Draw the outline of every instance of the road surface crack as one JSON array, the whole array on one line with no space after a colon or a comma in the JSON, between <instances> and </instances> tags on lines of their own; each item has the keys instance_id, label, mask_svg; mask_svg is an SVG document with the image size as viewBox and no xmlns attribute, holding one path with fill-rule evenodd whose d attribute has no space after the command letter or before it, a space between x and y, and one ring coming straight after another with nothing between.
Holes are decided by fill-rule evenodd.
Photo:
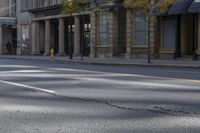
<instances>
[{"instance_id":1,"label":"road surface crack","mask_svg":"<svg viewBox=\"0 0 200 133\"><path fill-rule=\"evenodd\" d=\"M114 104L111 103L106 101L93 99L86 98L72 97L55 94L53 94L49 93L52 95L57 97L61 97L65 99L70 99L83 101L88 102L94 102L106 105L110 107L115 108L122 110L132 111L136 112L143 111L151 113L165 114L166 115L178 117L178 116L182 116L199 117L200 115L200 114L194 113L190 113L185 111L179 110L174 110L166 109L162 107L154 106L152 109L148 108L136 108L126 107Z\"/></svg>"},{"instance_id":2,"label":"road surface crack","mask_svg":"<svg viewBox=\"0 0 200 133\"><path fill-rule=\"evenodd\" d=\"M154 106L154 108L162 111L171 113L181 115L191 116L195 117L196 116L200 116L200 114L194 112L190 112L192 113L186 111L180 110L175 110L167 109L162 107Z\"/></svg>"}]
</instances>

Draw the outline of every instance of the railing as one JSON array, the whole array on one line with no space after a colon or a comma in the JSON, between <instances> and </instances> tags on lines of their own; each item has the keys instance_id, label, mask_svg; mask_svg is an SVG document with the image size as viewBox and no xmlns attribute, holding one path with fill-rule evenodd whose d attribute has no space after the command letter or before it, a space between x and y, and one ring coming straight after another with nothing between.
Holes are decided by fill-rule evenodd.
<instances>
[{"instance_id":1,"label":"railing","mask_svg":"<svg viewBox=\"0 0 200 133\"><path fill-rule=\"evenodd\" d=\"M22 4L22 10L31 9L43 8L53 6L62 4L64 0L20 0L23 1Z\"/></svg>"},{"instance_id":2,"label":"railing","mask_svg":"<svg viewBox=\"0 0 200 133\"><path fill-rule=\"evenodd\" d=\"M11 5L3 7L0 8L0 17L15 17L16 15L16 4L12 4L14 5Z\"/></svg>"}]
</instances>

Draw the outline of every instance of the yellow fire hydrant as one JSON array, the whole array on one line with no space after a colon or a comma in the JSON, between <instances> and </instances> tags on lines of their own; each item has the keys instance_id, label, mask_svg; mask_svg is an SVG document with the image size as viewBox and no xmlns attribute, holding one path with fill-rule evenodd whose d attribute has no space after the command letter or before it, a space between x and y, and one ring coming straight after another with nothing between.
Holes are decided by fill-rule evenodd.
<instances>
[{"instance_id":1,"label":"yellow fire hydrant","mask_svg":"<svg viewBox=\"0 0 200 133\"><path fill-rule=\"evenodd\" d=\"M50 57L53 61L54 59L54 49L51 49L50 52Z\"/></svg>"}]
</instances>

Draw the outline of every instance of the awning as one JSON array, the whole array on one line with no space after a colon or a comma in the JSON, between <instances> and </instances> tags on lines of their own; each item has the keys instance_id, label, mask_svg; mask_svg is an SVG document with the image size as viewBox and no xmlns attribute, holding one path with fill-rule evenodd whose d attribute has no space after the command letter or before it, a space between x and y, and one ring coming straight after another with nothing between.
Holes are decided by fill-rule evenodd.
<instances>
[{"instance_id":1,"label":"awning","mask_svg":"<svg viewBox=\"0 0 200 133\"><path fill-rule=\"evenodd\" d=\"M189 8L193 1L194 0L177 0L174 4L170 6L168 12L164 13L161 13L159 9L154 9L152 13L152 15L157 15L155 16L162 15L173 15L184 14L188 12L188 8Z\"/></svg>"},{"instance_id":2,"label":"awning","mask_svg":"<svg viewBox=\"0 0 200 133\"><path fill-rule=\"evenodd\" d=\"M189 8L188 12L191 13L200 13L200 1L198 0L193 0L193 1L190 7Z\"/></svg>"},{"instance_id":3,"label":"awning","mask_svg":"<svg viewBox=\"0 0 200 133\"><path fill-rule=\"evenodd\" d=\"M170 15L185 14L188 12L188 8L189 8L193 1L194 0L177 0L177 2L172 5L169 10L168 13Z\"/></svg>"},{"instance_id":4,"label":"awning","mask_svg":"<svg viewBox=\"0 0 200 133\"><path fill-rule=\"evenodd\" d=\"M8 17L0 17L0 25L16 25L17 21L16 22L16 18Z\"/></svg>"}]
</instances>

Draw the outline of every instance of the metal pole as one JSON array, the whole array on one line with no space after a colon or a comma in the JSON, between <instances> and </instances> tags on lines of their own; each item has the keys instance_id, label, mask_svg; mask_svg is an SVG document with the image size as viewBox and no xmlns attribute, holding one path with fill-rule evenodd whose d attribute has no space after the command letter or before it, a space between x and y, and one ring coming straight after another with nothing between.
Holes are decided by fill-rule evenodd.
<instances>
[{"instance_id":1,"label":"metal pole","mask_svg":"<svg viewBox=\"0 0 200 133\"><path fill-rule=\"evenodd\" d=\"M151 20L150 15L150 11L148 11L148 63L151 63L151 52L150 49L151 51L150 46L150 24Z\"/></svg>"},{"instance_id":2,"label":"metal pole","mask_svg":"<svg viewBox=\"0 0 200 133\"><path fill-rule=\"evenodd\" d=\"M70 51L70 55L69 58L72 59L73 59L72 48L73 48L72 45L73 41L72 43L73 36L72 38L72 13L70 13L70 49L69 47Z\"/></svg>"},{"instance_id":3,"label":"metal pole","mask_svg":"<svg viewBox=\"0 0 200 133\"><path fill-rule=\"evenodd\" d=\"M82 19L83 23L82 34L82 41L81 45L82 43L81 48L81 60L83 60L84 48L84 29L85 31L84 25L85 21L84 20L84 6L83 8L83 16L82 17L83 21Z\"/></svg>"}]
</instances>

